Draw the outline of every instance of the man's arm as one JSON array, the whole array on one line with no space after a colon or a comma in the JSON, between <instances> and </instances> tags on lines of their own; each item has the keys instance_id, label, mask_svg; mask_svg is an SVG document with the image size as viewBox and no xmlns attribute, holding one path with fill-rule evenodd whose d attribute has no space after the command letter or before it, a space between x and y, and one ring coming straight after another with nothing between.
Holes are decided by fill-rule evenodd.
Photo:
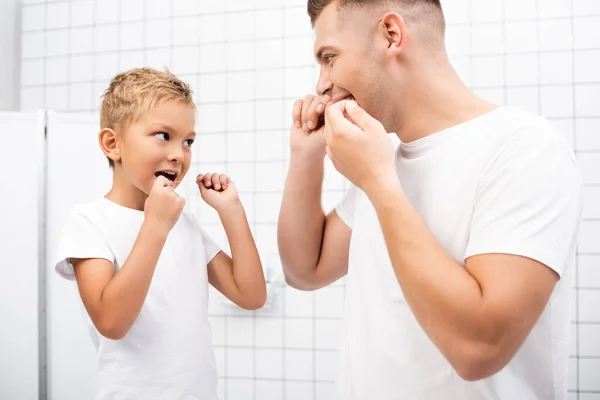
<instances>
[{"instance_id":1,"label":"man's arm","mask_svg":"<svg viewBox=\"0 0 600 400\"><path fill-rule=\"evenodd\" d=\"M258 309L263 306L266 300L266 286L261 261L247 221L246 215L241 203L239 201L219 208L218 212L230 245L232 257L221 251L208 263L208 279L210 284L238 306L250 310Z\"/></svg>"},{"instance_id":2,"label":"man's arm","mask_svg":"<svg viewBox=\"0 0 600 400\"><path fill-rule=\"evenodd\" d=\"M324 170L323 163L292 157L285 188L278 223L278 245L286 281L291 286L300 290L314 290L329 285L347 274L348 266L348 255L351 230L341 219L334 209L326 217L321 206L321 192Z\"/></svg>"}]
</instances>

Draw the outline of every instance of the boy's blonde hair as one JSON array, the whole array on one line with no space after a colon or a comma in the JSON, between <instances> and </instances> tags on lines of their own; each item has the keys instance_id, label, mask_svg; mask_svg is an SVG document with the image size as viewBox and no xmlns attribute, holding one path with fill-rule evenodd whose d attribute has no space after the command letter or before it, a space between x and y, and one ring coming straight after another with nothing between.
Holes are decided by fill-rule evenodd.
<instances>
[{"instance_id":1,"label":"boy's blonde hair","mask_svg":"<svg viewBox=\"0 0 600 400\"><path fill-rule=\"evenodd\" d=\"M118 74L112 79L108 88L104 93L101 107L100 118L101 129L111 129L117 132L123 131L128 125L137 121L145 113L162 101L177 101L195 110L195 106L192 96L192 91L189 85L178 78L168 70L160 71L150 68L137 68ZM109 166L114 167L113 160L109 159Z\"/></svg>"}]
</instances>

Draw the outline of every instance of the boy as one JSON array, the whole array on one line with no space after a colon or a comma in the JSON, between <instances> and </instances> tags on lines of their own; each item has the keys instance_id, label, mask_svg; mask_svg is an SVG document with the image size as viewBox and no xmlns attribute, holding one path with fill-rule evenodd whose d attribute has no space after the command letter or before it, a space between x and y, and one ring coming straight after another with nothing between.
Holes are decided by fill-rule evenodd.
<instances>
[{"instance_id":1,"label":"boy","mask_svg":"<svg viewBox=\"0 0 600 400\"><path fill-rule=\"evenodd\" d=\"M198 175L197 182L202 198L218 212L230 244L232 257L224 253L199 227L194 217L183 210L185 201L173 191L189 170L194 137L195 109L189 86L170 73L143 68L119 74L112 81L103 98L99 143L113 170L113 187L103 198L74 208L66 225L61 242L56 270L63 277L76 280L83 304L99 334L98 352L97 399L191 399L216 400L217 372L212 348L207 306L208 282L241 308L256 309L265 305L266 289L261 262L236 188L226 175L212 174Z\"/></svg>"}]
</instances>

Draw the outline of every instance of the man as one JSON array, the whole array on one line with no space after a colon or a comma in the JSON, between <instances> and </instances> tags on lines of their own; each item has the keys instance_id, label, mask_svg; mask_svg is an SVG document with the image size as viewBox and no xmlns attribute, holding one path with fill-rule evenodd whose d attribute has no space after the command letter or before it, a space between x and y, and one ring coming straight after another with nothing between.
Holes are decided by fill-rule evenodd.
<instances>
[{"instance_id":1,"label":"man","mask_svg":"<svg viewBox=\"0 0 600 400\"><path fill-rule=\"evenodd\" d=\"M500 107L482 100L469 90L452 68L444 45L445 21L439 0L308 0L308 11L315 30L315 54L321 70L316 93L294 103L290 163L278 226L278 242L287 282L300 290L317 290L347 275L347 289L338 381L338 400L454 399L549 400L566 398L570 321L569 295L581 213L581 182L575 159L563 137L546 120L512 107ZM353 184L337 208L325 216L320 205L324 155Z\"/></svg>"}]
</instances>

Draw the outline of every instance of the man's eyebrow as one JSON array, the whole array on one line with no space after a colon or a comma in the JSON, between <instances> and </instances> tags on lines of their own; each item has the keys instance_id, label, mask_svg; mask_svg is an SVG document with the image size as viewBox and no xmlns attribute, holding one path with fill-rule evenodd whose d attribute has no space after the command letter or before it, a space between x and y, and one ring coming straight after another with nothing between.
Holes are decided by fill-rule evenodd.
<instances>
[{"instance_id":1,"label":"man's eyebrow","mask_svg":"<svg viewBox=\"0 0 600 400\"><path fill-rule=\"evenodd\" d=\"M331 51L335 49L333 47L329 45L324 45L326 46L321 46L316 53L315 57L317 61L318 61L322 60L323 56L323 55L325 52L326 51Z\"/></svg>"}]
</instances>

